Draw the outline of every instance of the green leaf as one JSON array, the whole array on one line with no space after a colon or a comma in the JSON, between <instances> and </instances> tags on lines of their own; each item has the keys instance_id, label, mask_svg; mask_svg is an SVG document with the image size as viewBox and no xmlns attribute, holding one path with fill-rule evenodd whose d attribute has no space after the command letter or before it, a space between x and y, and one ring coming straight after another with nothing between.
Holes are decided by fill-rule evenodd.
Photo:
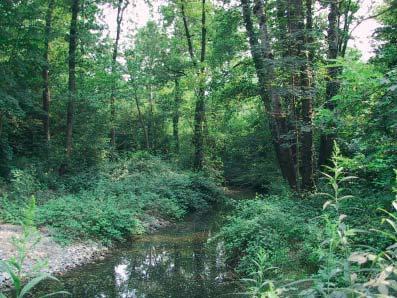
<instances>
[{"instance_id":1,"label":"green leaf","mask_svg":"<svg viewBox=\"0 0 397 298\"><path fill-rule=\"evenodd\" d=\"M43 273L29 281L22 289L18 297L18 298L22 298L27 294L37 285L41 282L46 279L51 279L57 281L59 280L49 274Z\"/></svg>"}]
</instances>

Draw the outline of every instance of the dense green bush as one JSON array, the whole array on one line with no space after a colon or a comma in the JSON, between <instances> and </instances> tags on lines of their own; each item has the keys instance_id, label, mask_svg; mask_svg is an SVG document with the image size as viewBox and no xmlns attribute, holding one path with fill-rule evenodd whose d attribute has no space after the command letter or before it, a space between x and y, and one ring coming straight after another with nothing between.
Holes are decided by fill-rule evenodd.
<instances>
[{"instance_id":1,"label":"dense green bush","mask_svg":"<svg viewBox=\"0 0 397 298\"><path fill-rule=\"evenodd\" d=\"M14 179L8 192L1 196L0 217L3 221L17 223L21 215L19 211L23 209L26 200L24 194L37 194L38 210L37 220L39 225L47 226L56 238L61 241L67 241L75 239L98 239L105 242L120 241L133 234L141 233L143 229L142 223L149 217L160 217L173 220L181 218L189 212L202 210L222 199L222 193L213 181L198 174L180 170L163 161L159 158L153 157L147 154L137 153L114 162L106 162L99 167L83 173L60 179L57 190L49 191L45 184L40 184L33 175L21 174ZM39 191L38 186L44 190Z\"/></svg>"},{"instance_id":2,"label":"dense green bush","mask_svg":"<svg viewBox=\"0 0 397 298\"><path fill-rule=\"evenodd\" d=\"M92 238L100 239L105 242L109 242L113 240L121 241L133 234L139 234L142 230L142 226L136 215L137 211L133 204L117 200L117 198L111 197L106 199L92 197L90 193L76 195L68 195L55 200L52 200L39 208L38 217L38 224L48 226L59 241L63 241L71 239L81 239Z\"/></svg>"},{"instance_id":3,"label":"dense green bush","mask_svg":"<svg viewBox=\"0 0 397 298\"><path fill-rule=\"evenodd\" d=\"M225 242L225 246L227 258L230 264L237 265L238 270L244 273L252 271L252 264L251 260L255 258L259 248L264 248L269 257L269 261L272 265L282 267L286 266L291 267L294 262L299 264L304 263L305 266L311 266L316 260L316 256L310 253L315 250L311 246L315 241L314 237L316 237L315 226L309 221L317 216L316 209L308 204L308 201L300 201L289 198L281 198L277 196L261 196L253 200L246 200L239 203L233 215L229 218L227 223L220 231L219 235Z\"/></svg>"}]
</instances>

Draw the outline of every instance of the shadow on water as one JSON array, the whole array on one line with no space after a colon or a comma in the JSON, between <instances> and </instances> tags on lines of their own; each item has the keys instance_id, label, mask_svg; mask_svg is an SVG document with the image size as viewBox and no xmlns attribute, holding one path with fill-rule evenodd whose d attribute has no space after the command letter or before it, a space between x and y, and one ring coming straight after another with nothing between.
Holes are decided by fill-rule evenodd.
<instances>
[{"instance_id":1,"label":"shadow on water","mask_svg":"<svg viewBox=\"0 0 397 298\"><path fill-rule=\"evenodd\" d=\"M240 291L236 282L232 280L224 261L224 253L222 243L214 243L207 246L207 241L218 228L221 215L220 211L213 211L206 214L194 214L183 222L149 235L135 239L131 244L117 249L104 260L93 263L72 271L60 278L64 289L71 293L73 297L140 297L201 297L242 297L234 293ZM41 292L58 289L55 285L48 284L45 289L40 289ZM37 292L33 297L39 297L41 293Z\"/></svg>"}]
</instances>

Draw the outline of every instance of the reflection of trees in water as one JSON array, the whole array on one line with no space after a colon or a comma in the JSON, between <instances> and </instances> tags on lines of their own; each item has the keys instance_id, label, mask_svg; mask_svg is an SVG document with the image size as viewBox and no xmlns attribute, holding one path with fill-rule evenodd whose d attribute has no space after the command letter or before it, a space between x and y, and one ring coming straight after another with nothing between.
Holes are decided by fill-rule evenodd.
<instances>
[{"instance_id":1,"label":"reflection of trees in water","mask_svg":"<svg viewBox=\"0 0 397 298\"><path fill-rule=\"evenodd\" d=\"M210 297L210 292L214 290L215 283L215 279L218 273L216 271L216 256L206 254L202 235L198 234L193 234L189 241L184 243L170 243L150 244L144 245L140 253L133 254L128 266L129 273L128 288L137 288L137 297L154 297L161 297L162 295L170 297Z\"/></svg>"},{"instance_id":2,"label":"reflection of trees in water","mask_svg":"<svg viewBox=\"0 0 397 298\"><path fill-rule=\"evenodd\" d=\"M72 293L72 297L78 298L82 297L86 298L97 297L104 298L123 297L127 298L176 297L217 297L230 291L232 287L226 284L222 284L226 270L224 263L223 248L218 245L207 246L206 242L211 232L204 231L198 226L196 231L196 227L188 228L180 234L161 234L145 238L140 242L136 243L130 250L126 250L115 255L102 263L85 266L81 272L76 271L63 280L68 291Z\"/></svg>"}]
</instances>

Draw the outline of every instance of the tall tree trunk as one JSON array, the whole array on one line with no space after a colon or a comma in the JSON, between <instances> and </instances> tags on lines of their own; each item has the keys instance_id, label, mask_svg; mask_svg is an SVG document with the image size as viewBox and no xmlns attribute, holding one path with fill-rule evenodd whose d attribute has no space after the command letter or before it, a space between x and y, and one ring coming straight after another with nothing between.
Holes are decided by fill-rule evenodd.
<instances>
[{"instance_id":1,"label":"tall tree trunk","mask_svg":"<svg viewBox=\"0 0 397 298\"><path fill-rule=\"evenodd\" d=\"M174 104L173 123L173 133L174 149L175 153L179 153L180 146L179 141L179 126L180 110L179 112L181 101L179 79L177 76L174 81L175 85L174 96Z\"/></svg>"},{"instance_id":2,"label":"tall tree trunk","mask_svg":"<svg viewBox=\"0 0 397 298\"><path fill-rule=\"evenodd\" d=\"M314 186L314 180L313 176L314 172L313 160L313 129L312 125L313 103L312 69L313 56L312 45L313 40L312 35L313 31L312 16L312 0L306 0L306 30L304 30L303 21L303 11L301 10L302 21L301 26L304 41L308 56L303 52L301 57L304 61L301 70L301 86L302 90L301 105L301 113L302 125L300 130L301 136L301 145L300 149L301 155L301 167L300 171L301 177L301 190L312 190Z\"/></svg>"},{"instance_id":3,"label":"tall tree trunk","mask_svg":"<svg viewBox=\"0 0 397 298\"><path fill-rule=\"evenodd\" d=\"M68 90L67 118L66 145L66 154L69 161L72 153L73 143L73 129L74 113L74 109L76 94L76 60L77 38L77 23L79 8L79 0L72 0L71 7L71 14L72 14L70 26L69 43L69 50L68 65L69 69Z\"/></svg>"},{"instance_id":4,"label":"tall tree trunk","mask_svg":"<svg viewBox=\"0 0 397 298\"><path fill-rule=\"evenodd\" d=\"M148 87L149 95L149 101L148 99L149 105L149 111L148 122L147 126L148 136L150 147L152 149L154 149L155 141L155 136L154 117L154 102L152 86L150 83Z\"/></svg>"},{"instance_id":5,"label":"tall tree trunk","mask_svg":"<svg viewBox=\"0 0 397 298\"><path fill-rule=\"evenodd\" d=\"M145 145L147 150L151 150L150 149L149 137L147 128L141 112L138 95L137 96L136 90L134 96L138 114L139 122L140 122L144 135L145 141Z\"/></svg>"},{"instance_id":6,"label":"tall tree trunk","mask_svg":"<svg viewBox=\"0 0 397 298\"><path fill-rule=\"evenodd\" d=\"M1 138L3 130L3 114L0 110L0 138Z\"/></svg>"},{"instance_id":7,"label":"tall tree trunk","mask_svg":"<svg viewBox=\"0 0 397 298\"><path fill-rule=\"evenodd\" d=\"M207 41L206 34L207 36L206 19L206 9L205 11L206 0L202 0L201 4L202 8L201 15L201 41L200 64L197 63L194 53L192 38L190 33L185 10L184 2L181 3L181 12L184 25L186 40L187 38L188 49L193 65L197 71L198 86L196 89L196 100L194 118L194 125L193 138L194 152L193 165L194 169L198 171L202 170L204 161L204 131L205 109L205 98L206 80L205 73L206 45Z\"/></svg>"},{"instance_id":8,"label":"tall tree trunk","mask_svg":"<svg viewBox=\"0 0 397 298\"><path fill-rule=\"evenodd\" d=\"M262 0L257 0L255 4L255 13L259 19L260 37L261 43L259 43L255 33L251 16L250 5L249 0L241 0L244 22L249 41L251 53L254 63L258 79L259 94L264 104L268 117L269 124L276 155L282 175L288 182L292 189L296 189L297 184L296 173L291 152L291 148L286 140L285 136L288 132L285 113L283 113L279 95L273 86L275 78L273 64L267 27L267 23Z\"/></svg>"},{"instance_id":9,"label":"tall tree trunk","mask_svg":"<svg viewBox=\"0 0 397 298\"><path fill-rule=\"evenodd\" d=\"M44 52L43 56L44 60L44 64L42 72L43 84L43 89L42 104L44 113L43 118L43 130L47 148L48 151L50 140L50 118L49 114L50 104L50 100L49 77L49 47L51 31L52 23L52 17L55 4L55 0L49 0L48 5L46 16L45 32L44 41Z\"/></svg>"},{"instance_id":10,"label":"tall tree trunk","mask_svg":"<svg viewBox=\"0 0 397 298\"><path fill-rule=\"evenodd\" d=\"M186 39L187 39L188 49L190 57L195 68L196 66L197 68L197 62L195 58L193 46L192 36L191 36L188 23L186 14L185 9L185 4L183 0L181 2L181 12L184 26Z\"/></svg>"},{"instance_id":11,"label":"tall tree trunk","mask_svg":"<svg viewBox=\"0 0 397 298\"><path fill-rule=\"evenodd\" d=\"M202 0L201 30L201 48L200 59L199 82L199 86L197 92L197 96L195 110L195 114L194 133L193 142L195 146L194 165L195 170L202 170L203 166L204 158L204 131L205 109L205 91L206 85L205 66L204 66L206 55L206 37L207 33L206 22L206 12L205 8L206 0Z\"/></svg>"},{"instance_id":12,"label":"tall tree trunk","mask_svg":"<svg viewBox=\"0 0 397 298\"><path fill-rule=\"evenodd\" d=\"M194 119L194 133L193 138L194 150L194 169L198 171L202 170L203 166L204 158L204 129L205 107L205 84L202 78L199 83L199 86L197 91L196 100Z\"/></svg>"},{"instance_id":13,"label":"tall tree trunk","mask_svg":"<svg viewBox=\"0 0 397 298\"><path fill-rule=\"evenodd\" d=\"M338 14L339 16L338 8L338 4L339 0L330 0L330 5L328 17L327 44L328 42L328 53L327 57L332 65L338 56ZM328 76L326 86L326 100L325 107L331 111L333 111L335 107L332 98L338 93L340 85L338 80L338 76L340 71L338 67L330 66L328 69ZM319 160L318 159L319 166L328 165L332 156L333 144L335 137L335 132L325 132L321 135L320 139ZM331 129L335 129L332 126Z\"/></svg>"},{"instance_id":14,"label":"tall tree trunk","mask_svg":"<svg viewBox=\"0 0 397 298\"><path fill-rule=\"evenodd\" d=\"M124 5L122 0L118 0L117 12L116 25L117 25L115 42L113 50L112 60L111 73L112 77L111 98L110 102L111 116L111 144L113 148L116 148L116 135L115 122L115 118L116 110L115 112L116 89L116 77L115 79L116 71L116 67L118 52L118 47L120 38L121 28L121 24L123 19L123 15L125 10L129 3L129 0L124 0Z\"/></svg>"}]
</instances>

